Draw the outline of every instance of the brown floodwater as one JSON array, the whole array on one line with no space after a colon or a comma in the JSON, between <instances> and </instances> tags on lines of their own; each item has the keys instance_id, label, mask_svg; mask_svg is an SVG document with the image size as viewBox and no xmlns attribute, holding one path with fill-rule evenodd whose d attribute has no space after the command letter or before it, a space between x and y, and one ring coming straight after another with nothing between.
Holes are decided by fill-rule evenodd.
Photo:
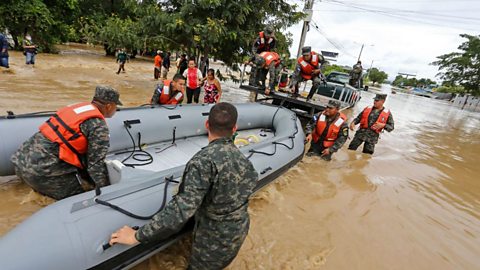
<instances>
[{"instance_id":1,"label":"brown floodwater","mask_svg":"<svg viewBox=\"0 0 480 270\"><path fill-rule=\"evenodd\" d=\"M478 158L480 151L480 115L459 110L446 103L421 97L390 93L385 105L392 110L395 121L395 131L382 134L374 155L370 156L342 148L329 163L309 156L256 195L250 203L251 229L241 251L228 269L480 269L480 169ZM125 106L135 106L148 102L156 83L153 79L153 63L145 60L133 60L126 64L127 73L115 74L117 66L113 58L104 57L101 50L80 45L62 46L66 52L60 55L38 54L36 67L24 66L22 53L11 52L11 70L0 69L0 115L10 110L16 113L50 110L69 104L90 99L97 84L107 84L118 88ZM14 177L0 177L0 235L5 233L49 201L30 193L30 189ZM189 240L183 240L134 268L138 270L157 269L185 269ZM224 100L234 102L248 102L248 92L235 89L233 84L223 83L225 91ZM366 106L372 103L373 93L364 92L361 102L354 108L346 111L347 116L354 117ZM381 90L389 94L391 90L385 85Z\"/></svg>"}]
</instances>

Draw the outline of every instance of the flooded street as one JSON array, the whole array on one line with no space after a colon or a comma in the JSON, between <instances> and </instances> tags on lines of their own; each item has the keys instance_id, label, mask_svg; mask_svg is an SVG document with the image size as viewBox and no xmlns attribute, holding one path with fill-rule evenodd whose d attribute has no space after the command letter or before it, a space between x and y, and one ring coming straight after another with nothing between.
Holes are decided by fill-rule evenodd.
<instances>
[{"instance_id":1,"label":"flooded street","mask_svg":"<svg viewBox=\"0 0 480 270\"><path fill-rule=\"evenodd\" d=\"M480 269L480 167L478 161L480 150L480 114L458 110L447 103L426 98L401 94L391 94L387 85L382 90L388 94L385 106L391 110L395 121L395 131L382 134L373 156L347 150L348 142L328 163L317 158L306 157L296 166L256 195L250 204L251 224L250 232L239 254L228 269L426 269ZM118 89L124 106L136 106L149 102L156 82L153 78L153 61L132 60L125 65L126 73L115 74L118 67L113 58L104 57L101 50L70 46L68 52L59 55L39 54L35 68L24 65L24 56L19 52L10 52L11 71L0 70L0 114L54 110L71 103L91 100L96 84L108 84ZM30 189L14 177L0 177L0 235L4 234L47 202L30 194ZM159 269L185 269L188 244L185 240L135 267L136 270ZM222 83L225 93L223 101L247 102L248 92L232 88L233 84ZM372 104L373 93L363 92L362 100L356 107L345 112L351 121L366 106Z\"/></svg>"}]
</instances>

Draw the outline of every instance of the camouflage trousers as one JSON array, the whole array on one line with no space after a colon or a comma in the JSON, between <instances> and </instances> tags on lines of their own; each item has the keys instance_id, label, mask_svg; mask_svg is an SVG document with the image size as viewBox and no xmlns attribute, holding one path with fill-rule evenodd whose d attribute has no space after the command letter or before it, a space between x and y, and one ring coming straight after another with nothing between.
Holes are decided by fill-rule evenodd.
<instances>
[{"instance_id":1,"label":"camouflage trousers","mask_svg":"<svg viewBox=\"0 0 480 270\"><path fill-rule=\"evenodd\" d=\"M218 270L223 269L229 265L234 260L240 249L247 235L249 226L249 219L241 221L214 221L206 219L201 219L197 224L197 228L193 234L193 239L192 252L188 268L190 270Z\"/></svg>"},{"instance_id":2,"label":"camouflage trousers","mask_svg":"<svg viewBox=\"0 0 480 270\"><path fill-rule=\"evenodd\" d=\"M307 97L307 99L311 99L313 96L317 91L322 81L319 76L315 76L311 78L312 82L312 86ZM309 81L305 79L299 74L295 74L294 76L296 76L295 82L293 82L293 85L295 89L295 94L298 94L299 92L299 85L298 85L300 82Z\"/></svg>"},{"instance_id":3,"label":"camouflage trousers","mask_svg":"<svg viewBox=\"0 0 480 270\"><path fill-rule=\"evenodd\" d=\"M42 176L31 174L27 172L21 170L15 166L15 172L17 176L21 179L34 190L42 195L50 197L54 199L59 200L71 196L84 192L84 190L78 181L76 176L76 172L69 173L64 175L56 176Z\"/></svg>"},{"instance_id":4,"label":"camouflage trousers","mask_svg":"<svg viewBox=\"0 0 480 270\"><path fill-rule=\"evenodd\" d=\"M378 139L379 138L373 138L369 139L363 132L359 131L358 130L354 137L350 143L348 147L349 150L357 150L358 147L363 143L364 143L363 149L363 153L369 154L373 154L374 152L375 145Z\"/></svg>"}]
</instances>

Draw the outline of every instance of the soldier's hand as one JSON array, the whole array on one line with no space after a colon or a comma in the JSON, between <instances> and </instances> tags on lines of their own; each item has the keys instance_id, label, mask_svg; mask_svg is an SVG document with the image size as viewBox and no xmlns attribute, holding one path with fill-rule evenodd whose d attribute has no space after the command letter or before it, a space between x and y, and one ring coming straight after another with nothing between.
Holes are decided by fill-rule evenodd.
<instances>
[{"instance_id":1,"label":"soldier's hand","mask_svg":"<svg viewBox=\"0 0 480 270\"><path fill-rule=\"evenodd\" d=\"M349 126L350 130L352 130L353 131L355 127L355 126L354 122L351 122Z\"/></svg>"},{"instance_id":2,"label":"soldier's hand","mask_svg":"<svg viewBox=\"0 0 480 270\"><path fill-rule=\"evenodd\" d=\"M372 128L376 130L378 130L384 128L386 124L384 123L374 123L376 124L372 125Z\"/></svg>"},{"instance_id":3,"label":"soldier's hand","mask_svg":"<svg viewBox=\"0 0 480 270\"><path fill-rule=\"evenodd\" d=\"M328 147L326 150L325 148L322 152L321 156L326 156L330 154L330 151Z\"/></svg>"},{"instance_id":4,"label":"soldier's hand","mask_svg":"<svg viewBox=\"0 0 480 270\"><path fill-rule=\"evenodd\" d=\"M312 135L313 134L309 134L305 137L307 138L305 139L308 144L309 141L310 143L313 137L312 136Z\"/></svg>"},{"instance_id":5,"label":"soldier's hand","mask_svg":"<svg viewBox=\"0 0 480 270\"><path fill-rule=\"evenodd\" d=\"M138 244L139 242L135 237L135 235L136 231L132 228L128 226L123 227L112 234L109 243L111 245L118 243L127 245L131 245Z\"/></svg>"}]
</instances>

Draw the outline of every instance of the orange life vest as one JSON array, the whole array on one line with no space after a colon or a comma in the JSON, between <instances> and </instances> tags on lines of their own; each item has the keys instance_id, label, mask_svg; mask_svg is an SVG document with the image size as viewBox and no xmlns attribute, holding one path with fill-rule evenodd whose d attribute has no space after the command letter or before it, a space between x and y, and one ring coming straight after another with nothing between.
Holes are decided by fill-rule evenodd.
<instances>
[{"instance_id":1,"label":"orange life vest","mask_svg":"<svg viewBox=\"0 0 480 270\"><path fill-rule=\"evenodd\" d=\"M180 103L183 99L183 93L181 92L176 93L172 98L170 95L170 88L171 80L165 80L163 81L164 85L162 89L158 88L156 89L161 92L159 97L158 104L176 104Z\"/></svg>"},{"instance_id":2,"label":"orange life vest","mask_svg":"<svg viewBox=\"0 0 480 270\"><path fill-rule=\"evenodd\" d=\"M273 52L268 52L266 51L259 54L261 57L265 59L265 63L266 63L265 67L269 67L272 62L274 62L276 68L280 63L280 57L277 53Z\"/></svg>"},{"instance_id":3,"label":"orange life vest","mask_svg":"<svg viewBox=\"0 0 480 270\"><path fill-rule=\"evenodd\" d=\"M372 107L368 106L370 107L367 107L363 110L362 115L360 122L360 128L361 128L365 129L370 128L376 132L376 133L380 133L383 129L384 128L378 129L374 129L373 127L369 127L368 124L368 118L372 110ZM379 123L386 124L389 116L390 115L390 111L389 110L384 108L381 113L380 113L378 118L375 123Z\"/></svg>"},{"instance_id":4,"label":"orange life vest","mask_svg":"<svg viewBox=\"0 0 480 270\"><path fill-rule=\"evenodd\" d=\"M105 121L105 119L101 112L95 106L90 103L85 102L65 107L57 111L56 114L39 127L41 133L50 141L58 143L59 147L59 158L64 161L78 168L83 168L80 156L86 153L88 148L88 143L87 139L80 129L80 124L91 118L99 118Z\"/></svg>"},{"instance_id":5,"label":"orange life vest","mask_svg":"<svg viewBox=\"0 0 480 270\"><path fill-rule=\"evenodd\" d=\"M264 51L270 51L271 48L270 48L272 41L273 43L273 38L271 37L267 40L265 40L265 35L263 31L261 32L259 32L260 42L260 43L257 49L264 49Z\"/></svg>"},{"instance_id":6,"label":"orange life vest","mask_svg":"<svg viewBox=\"0 0 480 270\"><path fill-rule=\"evenodd\" d=\"M310 61L306 61L303 56L303 55L298 58L298 63L300 64L301 68L301 75L305 80L309 80L312 79L312 74L315 69L317 69L320 61L319 56L317 53L312 51L311 53L311 57Z\"/></svg>"},{"instance_id":7,"label":"orange life vest","mask_svg":"<svg viewBox=\"0 0 480 270\"><path fill-rule=\"evenodd\" d=\"M331 124L330 125L327 133L325 137L323 142L323 146L326 148L333 146L335 141L338 137L339 132L342 125L346 120L347 118L343 113L339 113L339 117ZM327 125L327 116L322 113L317 121L314 132L312 133L313 141L317 143L323 133Z\"/></svg>"}]
</instances>

